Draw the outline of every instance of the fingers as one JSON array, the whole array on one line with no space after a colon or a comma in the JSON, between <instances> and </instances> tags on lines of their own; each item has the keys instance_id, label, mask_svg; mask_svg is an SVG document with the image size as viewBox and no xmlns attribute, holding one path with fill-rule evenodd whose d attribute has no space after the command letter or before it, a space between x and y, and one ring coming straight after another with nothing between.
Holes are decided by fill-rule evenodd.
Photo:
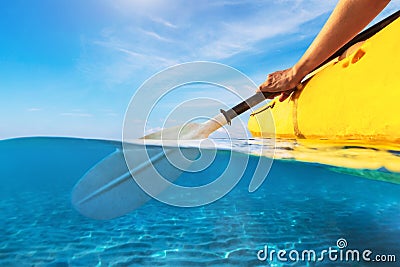
<instances>
[{"instance_id":1,"label":"fingers","mask_svg":"<svg viewBox=\"0 0 400 267\"><path fill-rule=\"evenodd\" d=\"M273 99L281 94L282 93L277 92L279 93L273 93L268 96L267 99Z\"/></svg>"},{"instance_id":2,"label":"fingers","mask_svg":"<svg viewBox=\"0 0 400 267\"><path fill-rule=\"evenodd\" d=\"M295 90L289 90L291 91L286 91L282 93L281 94L279 98L279 101L282 102L286 100L294 91Z\"/></svg>"},{"instance_id":3,"label":"fingers","mask_svg":"<svg viewBox=\"0 0 400 267\"><path fill-rule=\"evenodd\" d=\"M263 84L261 84L256 90L256 92L262 92L263 90Z\"/></svg>"},{"instance_id":4,"label":"fingers","mask_svg":"<svg viewBox=\"0 0 400 267\"><path fill-rule=\"evenodd\" d=\"M258 89L257 88L257 92L280 92L288 90L292 88L293 87L290 87L293 82L292 78L292 73L291 69L287 69L285 70L277 71L272 73L268 75L266 81L260 85Z\"/></svg>"},{"instance_id":5,"label":"fingers","mask_svg":"<svg viewBox=\"0 0 400 267\"><path fill-rule=\"evenodd\" d=\"M295 90L294 88L293 90L289 90L284 92L271 93L266 99L273 99L278 96L279 96L279 101L282 102L286 100Z\"/></svg>"},{"instance_id":6,"label":"fingers","mask_svg":"<svg viewBox=\"0 0 400 267\"><path fill-rule=\"evenodd\" d=\"M292 67L288 69L274 72L268 75L264 83L261 84L256 91L259 92L269 92L270 94L266 99L272 99L279 96L279 101L281 102L285 101L296 89L302 90L301 78L295 75Z\"/></svg>"}]
</instances>

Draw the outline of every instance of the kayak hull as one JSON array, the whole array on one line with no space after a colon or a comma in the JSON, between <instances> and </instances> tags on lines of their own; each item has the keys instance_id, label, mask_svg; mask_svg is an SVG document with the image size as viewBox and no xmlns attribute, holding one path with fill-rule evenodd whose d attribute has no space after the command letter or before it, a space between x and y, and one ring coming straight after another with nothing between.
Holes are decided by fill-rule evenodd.
<instances>
[{"instance_id":1,"label":"kayak hull","mask_svg":"<svg viewBox=\"0 0 400 267\"><path fill-rule=\"evenodd\" d=\"M400 61L400 20L399 18L363 43L350 54L342 59L333 60L325 66L306 82L302 90L297 91L288 99L283 102L274 100L251 114L248 123L248 129L254 137L268 138L274 136L281 138L336 139L380 140L394 142L400 142L400 69L398 65ZM271 129L271 117L274 121L275 129Z\"/></svg>"}]
</instances>

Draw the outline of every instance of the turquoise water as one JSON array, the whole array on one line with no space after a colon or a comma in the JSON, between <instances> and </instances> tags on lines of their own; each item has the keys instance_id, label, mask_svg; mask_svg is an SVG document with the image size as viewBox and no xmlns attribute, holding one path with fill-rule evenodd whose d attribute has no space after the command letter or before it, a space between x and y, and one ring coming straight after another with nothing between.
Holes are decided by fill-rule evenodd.
<instances>
[{"instance_id":1,"label":"turquoise water","mask_svg":"<svg viewBox=\"0 0 400 267\"><path fill-rule=\"evenodd\" d=\"M93 165L121 146L118 142L61 138L24 138L0 141L0 177L2 184L0 191L0 266L370 266L399 266L400 256L400 185L337 172L319 164L310 164L287 160L275 160L267 179L255 193L248 193L251 171L260 159L252 155L244 177L229 194L212 204L195 208L182 208L174 207L152 200L140 208L122 217L106 221L97 221L82 216L72 207L70 197L73 186ZM350 249L371 250L374 255L396 255L397 263L356 262L330 261L326 259L322 262L282 262L275 258L271 261L259 261L256 253L267 245L269 249L304 250L321 251L330 247L336 248L338 238L345 238ZM229 154L221 150L217 155L217 163L211 165L202 175L219 172L218 162L225 162ZM183 174L180 181L196 181L191 174ZM246 144L238 142L238 147ZM399 155L398 151L393 151L394 155Z\"/></svg>"}]
</instances>

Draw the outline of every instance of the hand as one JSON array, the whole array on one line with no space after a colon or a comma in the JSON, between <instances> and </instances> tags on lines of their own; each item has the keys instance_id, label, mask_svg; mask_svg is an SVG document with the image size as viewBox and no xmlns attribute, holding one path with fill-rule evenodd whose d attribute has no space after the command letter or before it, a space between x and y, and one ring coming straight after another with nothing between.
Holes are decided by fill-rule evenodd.
<instances>
[{"instance_id":1,"label":"hand","mask_svg":"<svg viewBox=\"0 0 400 267\"><path fill-rule=\"evenodd\" d=\"M265 82L259 86L257 92L272 92L273 94L267 98L272 99L279 95L280 95L279 101L283 101L290 96L292 92L296 90L296 86L300 83L302 79L301 75L298 75L295 67L293 67L288 69L279 71L269 74Z\"/></svg>"}]
</instances>

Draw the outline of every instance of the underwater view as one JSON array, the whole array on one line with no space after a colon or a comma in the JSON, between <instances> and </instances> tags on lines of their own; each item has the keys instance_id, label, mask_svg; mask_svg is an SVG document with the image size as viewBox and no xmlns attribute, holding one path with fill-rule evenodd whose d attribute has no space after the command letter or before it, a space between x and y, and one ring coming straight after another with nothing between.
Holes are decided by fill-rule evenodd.
<instances>
[{"instance_id":1,"label":"underwater view","mask_svg":"<svg viewBox=\"0 0 400 267\"><path fill-rule=\"evenodd\" d=\"M397 266L400 258L400 173L381 168L371 170L333 167L326 164L310 163L288 158L274 160L267 178L255 192L250 193L248 189L253 169L263 156L251 154L243 177L231 192L213 203L199 207L185 208L171 206L152 199L137 209L123 216L109 220L93 220L82 215L71 205L71 193L74 186L84 174L98 162L121 147L121 143L112 141L64 138L33 137L4 140L0 141L0 177L2 184L0 191L1 228L0 235L0 266L371 266ZM183 173L175 183L188 186L206 183L213 174L220 172L229 157L240 157L240 153L232 154L229 150L217 148L217 154L213 163L203 171L195 173ZM233 149L239 151L246 146L261 146L257 139L245 140L234 140ZM288 144L278 143L275 154L279 156L291 150ZM346 250L360 250L359 259L345 259ZM370 162L374 162L374 152L378 161L380 152L377 148L370 153ZM385 151L392 156L399 158L400 150ZM336 251L332 258L328 258L327 250ZM316 251L314 255L307 256L310 250ZM377 255L387 262L378 262ZM224 140L217 140L216 144L224 144ZM286 253L276 254L283 249Z\"/></svg>"}]
</instances>

